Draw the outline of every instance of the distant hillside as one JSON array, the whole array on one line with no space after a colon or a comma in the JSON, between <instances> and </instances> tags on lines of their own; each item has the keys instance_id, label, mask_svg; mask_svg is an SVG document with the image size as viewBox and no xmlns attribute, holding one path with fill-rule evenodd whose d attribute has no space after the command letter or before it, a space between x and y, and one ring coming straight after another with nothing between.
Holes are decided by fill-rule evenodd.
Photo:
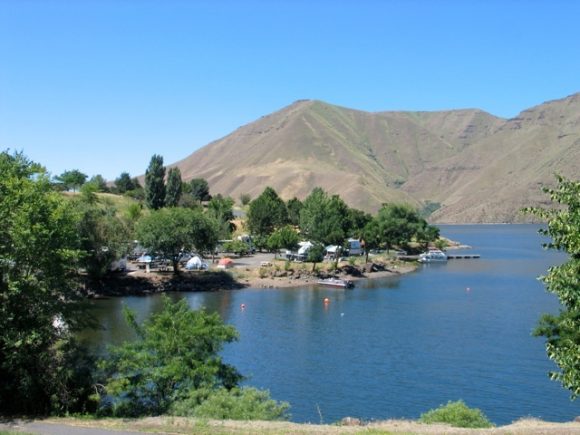
<instances>
[{"instance_id":1,"label":"distant hillside","mask_svg":"<svg viewBox=\"0 0 580 435\"><path fill-rule=\"evenodd\" d=\"M391 201L406 201L419 208L429 203L440 203L440 208L433 213L431 220L439 222L510 222L523 220L518 211L524 206L538 204L546 199L539 189L541 184L553 184L554 172L573 177L580 173L580 93L561 100L553 101L524 111L516 118L505 120L476 109L429 112L386 112L370 113L331 105L320 101L302 100L240 128L229 135L202 148L174 165L179 166L185 180L201 176L208 180L212 192L225 194L237 198L244 192L256 197L266 186L272 186L286 199L296 196L302 199L316 186L340 195L352 206L370 211L377 210L381 203Z\"/></svg>"}]
</instances>

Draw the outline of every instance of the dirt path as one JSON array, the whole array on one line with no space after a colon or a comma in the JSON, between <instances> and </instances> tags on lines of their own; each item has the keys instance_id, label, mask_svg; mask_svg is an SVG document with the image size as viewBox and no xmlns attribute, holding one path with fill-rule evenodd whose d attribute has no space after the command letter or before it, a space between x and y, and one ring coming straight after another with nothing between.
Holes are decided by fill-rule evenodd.
<instances>
[{"instance_id":1,"label":"dirt path","mask_svg":"<svg viewBox=\"0 0 580 435\"><path fill-rule=\"evenodd\" d=\"M523 419L510 425L488 429L470 429L454 428L444 425L427 425L405 420L391 420L359 426L319 425L288 423L290 422L234 421L200 420L174 417L151 417L136 420L118 419L85 420L68 418L13 422L0 424L0 429L7 430L24 431L30 433L51 435L55 434L106 435L110 434L121 435L131 435L137 433L178 434L254 434L258 435L271 434L383 434L394 433L417 434L488 435L557 435L580 434L580 422L554 423L533 419Z\"/></svg>"}]
</instances>

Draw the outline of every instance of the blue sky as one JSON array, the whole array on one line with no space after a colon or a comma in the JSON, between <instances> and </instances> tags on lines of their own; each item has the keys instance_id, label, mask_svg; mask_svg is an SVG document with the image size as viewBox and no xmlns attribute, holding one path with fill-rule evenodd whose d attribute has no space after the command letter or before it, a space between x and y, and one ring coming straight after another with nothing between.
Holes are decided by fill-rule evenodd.
<instances>
[{"instance_id":1,"label":"blue sky","mask_svg":"<svg viewBox=\"0 0 580 435\"><path fill-rule=\"evenodd\" d=\"M0 0L0 149L20 150L56 175L67 169L79 169L89 175L100 174L112 180L125 170L132 175L143 174L153 153L161 154L170 164L245 124L300 99L317 99L361 110L435 110L476 107L503 117L512 117L525 108L580 91L580 35L578 28L580 1L543 1L359 0L215 1Z\"/></svg>"}]
</instances>

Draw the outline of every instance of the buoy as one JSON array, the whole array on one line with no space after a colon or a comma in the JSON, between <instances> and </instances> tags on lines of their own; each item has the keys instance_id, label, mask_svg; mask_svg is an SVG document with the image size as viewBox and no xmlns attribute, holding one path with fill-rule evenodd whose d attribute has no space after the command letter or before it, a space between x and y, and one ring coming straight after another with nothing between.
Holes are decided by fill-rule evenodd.
<instances>
[{"instance_id":1,"label":"buoy","mask_svg":"<svg viewBox=\"0 0 580 435\"><path fill-rule=\"evenodd\" d=\"M243 311L246 307L245 304L242 303L240 306L240 307Z\"/></svg>"},{"instance_id":2,"label":"buoy","mask_svg":"<svg viewBox=\"0 0 580 435\"><path fill-rule=\"evenodd\" d=\"M330 302L329 298L324 298L324 303L326 304Z\"/></svg>"},{"instance_id":3,"label":"buoy","mask_svg":"<svg viewBox=\"0 0 580 435\"><path fill-rule=\"evenodd\" d=\"M470 287L467 287L466 290L468 292L470 292L471 288L470 290Z\"/></svg>"}]
</instances>

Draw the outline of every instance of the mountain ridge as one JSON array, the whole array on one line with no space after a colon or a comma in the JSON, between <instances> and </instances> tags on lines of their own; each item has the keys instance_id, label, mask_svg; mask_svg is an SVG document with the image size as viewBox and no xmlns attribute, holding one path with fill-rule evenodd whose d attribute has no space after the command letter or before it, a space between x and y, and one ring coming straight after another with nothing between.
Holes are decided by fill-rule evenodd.
<instances>
[{"instance_id":1,"label":"mountain ridge","mask_svg":"<svg viewBox=\"0 0 580 435\"><path fill-rule=\"evenodd\" d=\"M514 222L526 220L518 213L522 207L541 204L545 199L539 186L553 183L553 172L571 177L580 172L580 92L561 99L549 101L524 110L514 118L502 119L479 109L458 109L443 111L391 111L369 112L333 105L319 100L300 100L238 128L228 135L201 148L171 166L179 167L185 180L200 177L207 179L212 192L238 197L243 192L255 197L267 186L273 187L285 200L295 196L302 199L316 186L340 195L352 206L374 212L383 202L404 201L420 208L428 204L441 204L431 217L434 222Z\"/></svg>"}]
</instances>

